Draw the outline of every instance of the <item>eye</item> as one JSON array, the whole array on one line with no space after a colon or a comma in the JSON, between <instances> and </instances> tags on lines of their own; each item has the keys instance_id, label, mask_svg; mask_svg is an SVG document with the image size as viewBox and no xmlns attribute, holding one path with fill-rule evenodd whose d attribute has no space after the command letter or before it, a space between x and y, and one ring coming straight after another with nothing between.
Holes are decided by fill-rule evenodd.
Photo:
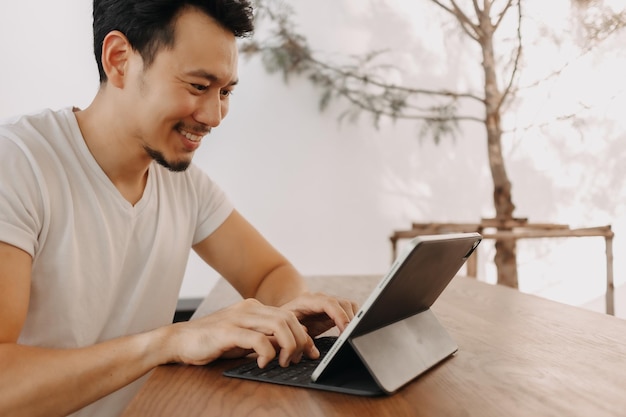
<instances>
[{"instance_id":1,"label":"eye","mask_svg":"<svg viewBox=\"0 0 626 417\"><path fill-rule=\"evenodd\" d=\"M228 97L232 95L233 95L233 90L221 90L220 94L224 97Z\"/></svg>"},{"instance_id":2,"label":"eye","mask_svg":"<svg viewBox=\"0 0 626 417\"><path fill-rule=\"evenodd\" d=\"M208 88L209 87L201 84L190 83L192 84L190 84L192 88L200 92L203 92L207 90Z\"/></svg>"}]
</instances>

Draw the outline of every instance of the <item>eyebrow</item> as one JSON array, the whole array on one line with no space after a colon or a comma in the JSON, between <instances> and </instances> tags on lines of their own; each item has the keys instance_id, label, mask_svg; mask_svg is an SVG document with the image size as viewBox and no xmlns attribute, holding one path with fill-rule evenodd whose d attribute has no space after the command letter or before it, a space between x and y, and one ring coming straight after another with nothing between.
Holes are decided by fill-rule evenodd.
<instances>
[{"instance_id":1,"label":"eyebrow","mask_svg":"<svg viewBox=\"0 0 626 417\"><path fill-rule=\"evenodd\" d=\"M188 75L196 77L203 78L211 82L218 82L220 78L213 74L207 72L203 70L194 70L186 73ZM226 86L233 86L237 84L238 84L239 80L237 79L232 81Z\"/></svg>"}]
</instances>

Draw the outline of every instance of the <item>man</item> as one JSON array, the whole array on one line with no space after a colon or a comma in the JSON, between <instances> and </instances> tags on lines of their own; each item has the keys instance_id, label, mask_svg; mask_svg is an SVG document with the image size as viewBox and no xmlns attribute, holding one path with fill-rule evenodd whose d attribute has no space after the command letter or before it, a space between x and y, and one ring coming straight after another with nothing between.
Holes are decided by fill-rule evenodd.
<instances>
[{"instance_id":1,"label":"man","mask_svg":"<svg viewBox=\"0 0 626 417\"><path fill-rule=\"evenodd\" d=\"M115 416L121 412L150 370L164 363L205 364L216 359L256 353L261 367L277 356L282 366L318 355L311 338L335 325L342 331L357 311L354 303L308 292L298 272L233 208L220 189L190 161L206 134L219 125L228 112L230 95L238 80L236 38L252 32L251 6L243 0L94 0L94 45L102 85L89 108L48 111L24 117L0 129L0 416L53 416ZM248 299L202 319L170 325L190 247Z\"/></svg>"}]
</instances>

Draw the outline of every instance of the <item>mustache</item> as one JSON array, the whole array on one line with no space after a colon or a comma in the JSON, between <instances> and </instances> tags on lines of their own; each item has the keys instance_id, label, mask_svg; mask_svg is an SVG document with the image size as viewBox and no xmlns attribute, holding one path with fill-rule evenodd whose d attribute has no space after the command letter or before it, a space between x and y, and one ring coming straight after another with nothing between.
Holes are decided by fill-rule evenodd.
<instances>
[{"instance_id":1,"label":"mustache","mask_svg":"<svg viewBox=\"0 0 626 417\"><path fill-rule=\"evenodd\" d=\"M178 122L174 127L176 130L183 130L197 136L204 136L208 135L211 131L211 127L201 124L197 124L193 125L182 122Z\"/></svg>"}]
</instances>

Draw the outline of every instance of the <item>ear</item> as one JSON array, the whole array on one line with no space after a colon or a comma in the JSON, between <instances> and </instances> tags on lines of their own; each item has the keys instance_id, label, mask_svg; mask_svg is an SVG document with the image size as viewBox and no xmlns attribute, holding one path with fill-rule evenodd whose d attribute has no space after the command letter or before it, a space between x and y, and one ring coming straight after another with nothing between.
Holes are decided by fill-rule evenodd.
<instances>
[{"instance_id":1,"label":"ear","mask_svg":"<svg viewBox=\"0 0 626 417\"><path fill-rule=\"evenodd\" d=\"M108 83L119 88L123 88L126 75L128 74L128 68L130 59L133 52L131 45L125 35L118 31L112 31L106 35L103 41L102 52L102 65L108 79Z\"/></svg>"}]
</instances>

